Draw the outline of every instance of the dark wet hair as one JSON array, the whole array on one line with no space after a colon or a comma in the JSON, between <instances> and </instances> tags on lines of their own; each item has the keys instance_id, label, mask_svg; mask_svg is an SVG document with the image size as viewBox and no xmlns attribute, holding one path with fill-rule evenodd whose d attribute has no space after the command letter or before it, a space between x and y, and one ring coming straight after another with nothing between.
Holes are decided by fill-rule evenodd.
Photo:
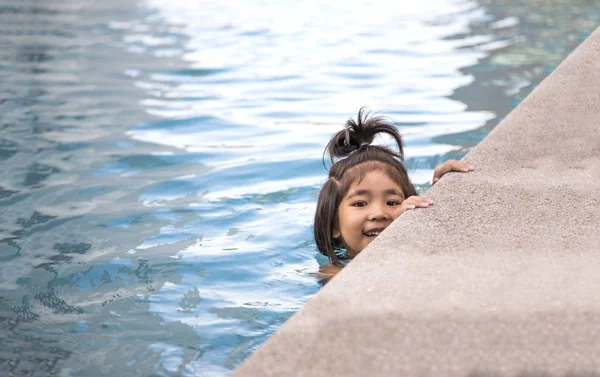
<instances>
[{"instance_id":1,"label":"dark wet hair","mask_svg":"<svg viewBox=\"0 0 600 377\"><path fill-rule=\"evenodd\" d=\"M370 113L361 108L358 113L357 120L349 119L346 123L344 129L333 136L326 147L323 158L324 165L327 158L330 163L329 178L322 187L319 195L314 222L314 235L318 250L322 254L327 256L332 264L342 266L340 251L342 247L341 239L332 237L338 226L338 207L352 184L356 182L360 183L369 171L380 170L401 187L406 198L416 195L416 191L408 176L406 169L403 163L404 158L402 137L395 126L382 117L370 117ZM398 149L394 150L384 146L371 144L377 134L387 134L395 140Z\"/></svg>"}]
</instances>

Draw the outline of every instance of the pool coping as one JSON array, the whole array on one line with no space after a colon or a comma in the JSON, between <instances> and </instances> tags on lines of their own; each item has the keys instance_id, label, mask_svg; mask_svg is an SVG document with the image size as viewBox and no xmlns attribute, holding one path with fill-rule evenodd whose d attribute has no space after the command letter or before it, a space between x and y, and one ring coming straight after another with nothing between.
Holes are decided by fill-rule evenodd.
<instances>
[{"instance_id":1,"label":"pool coping","mask_svg":"<svg viewBox=\"0 0 600 377\"><path fill-rule=\"evenodd\" d=\"M600 31L599 27L574 51L514 110L480 143L464 159L476 169L468 174L449 173L425 194L435 202L434 207L409 212L401 216L346 268L316 295L255 353L234 372L232 376L401 376L457 375L473 376L570 374L596 372L600 367L597 340L600 330L600 231L600 98Z\"/></svg>"}]
</instances>

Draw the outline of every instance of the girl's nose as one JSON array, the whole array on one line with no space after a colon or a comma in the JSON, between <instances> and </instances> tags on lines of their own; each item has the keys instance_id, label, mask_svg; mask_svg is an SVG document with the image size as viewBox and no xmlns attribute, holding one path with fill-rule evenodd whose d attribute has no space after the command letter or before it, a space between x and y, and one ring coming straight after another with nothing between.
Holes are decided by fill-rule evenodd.
<instances>
[{"instance_id":1,"label":"girl's nose","mask_svg":"<svg viewBox=\"0 0 600 377\"><path fill-rule=\"evenodd\" d=\"M369 217L369 220L378 221L387 220L390 218L390 214L387 212L383 206L379 206L375 205L372 207L372 211Z\"/></svg>"}]
</instances>

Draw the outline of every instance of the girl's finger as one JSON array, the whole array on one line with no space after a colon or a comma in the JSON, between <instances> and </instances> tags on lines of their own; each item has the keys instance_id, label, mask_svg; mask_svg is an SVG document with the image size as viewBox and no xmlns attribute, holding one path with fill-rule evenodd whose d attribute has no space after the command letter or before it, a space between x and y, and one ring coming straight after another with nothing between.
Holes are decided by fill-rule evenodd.
<instances>
[{"instance_id":1,"label":"girl's finger","mask_svg":"<svg viewBox=\"0 0 600 377\"><path fill-rule=\"evenodd\" d=\"M427 207L433 204L433 202L428 200L416 200L406 204L408 205L406 206L421 207Z\"/></svg>"},{"instance_id":2,"label":"girl's finger","mask_svg":"<svg viewBox=\"0 0 600 377\"><path fill-rule=\"evenodd\" d=\"M447 162L445 163L440 165L436 167L434 171L434 175L433 180L437 180L442 177L442 176L448 172L453 170L453 169L452 165Z\"/></svg>"},{"instance_id":3,"label":"girl's finger","mask_svg":"<svg viewBox=\"0 0 600 377\"><path fill-rule=\"evenodd\" d=\"M471 166L466 163L458 161L456 161L453 165L453 170L458 171L465 172L472 171L473 169Z\"/></svg>"},{"instance_id":4,"label":"girl's finger","mask_svg":"<svg viewBox=\"0 0 600 377\"><path fill-rule=\"evenodd\" d=\"M405 200L405 202L414 204L422 202L427 202L432 203L431 199L428 198L423 196L412 196Z\"/></svg>"}]
</instances>

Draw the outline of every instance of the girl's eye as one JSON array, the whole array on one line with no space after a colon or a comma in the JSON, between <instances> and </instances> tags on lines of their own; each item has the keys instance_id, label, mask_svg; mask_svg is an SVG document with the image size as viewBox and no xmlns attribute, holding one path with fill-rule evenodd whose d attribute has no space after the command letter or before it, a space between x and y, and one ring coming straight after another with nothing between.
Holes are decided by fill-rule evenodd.
<instances>
[{"instance_id":1,"label":"girl's eye","mask_svg":"<svg viewBox=\"0 0 600 377\"><path fill-rule=\"evenodd\" d=\"M401 204L401 202L399 201L393 200L391 200L387 202L387 205L392 206L396 206Z\"/></svg>"},{"instance_id":2,"label":"girl's eye","mask_svg":"<svg viewBox=\"0 0 600 377\"><path fill-rule=\"evenodd\" d=\"M360 201L352 203L352 206L357 207L365 207L367 204L367 202L363 201Z\"/></svg>"}]
</instances>

